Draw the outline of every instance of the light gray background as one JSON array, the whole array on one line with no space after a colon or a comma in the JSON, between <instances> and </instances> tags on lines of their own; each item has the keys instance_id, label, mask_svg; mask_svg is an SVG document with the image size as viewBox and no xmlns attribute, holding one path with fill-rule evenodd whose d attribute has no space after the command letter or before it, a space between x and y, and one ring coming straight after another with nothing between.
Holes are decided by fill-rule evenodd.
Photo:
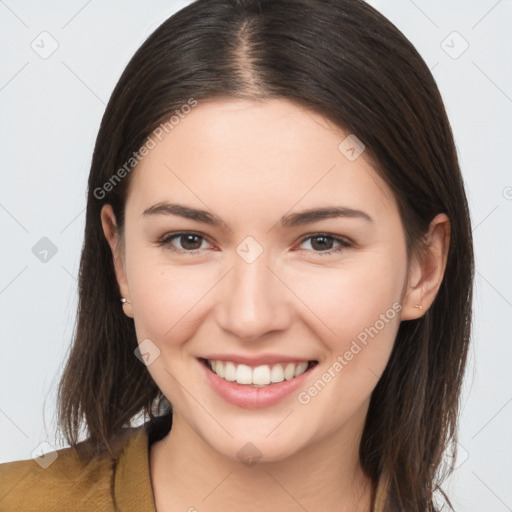
<instances>
[{"instance_id":1,"label":"light gray background","mask_svg":"<svg viewBox=\"0 0 512 512\"><path fill-rule=\"evenodd\" d=\"M190 1L123 1L74 0L64 3L15 0L0 1L0 107L1 111L0 218L1 240L0 287L0 336L2 347L0 362L0 462L27 459L42 441L57 447L54 440L55 390L72 334L77 300L77 273L84 226L85 192L94 141L105 105L115 84L132 54L160 23ZM459 511L512 511L512 380L510 370L512 359L511 327L512 309L512 169L512 0L450 1L374 0L369 2L397 25L419 50L438 82L454 131L474 225L476 266L474 330L460 424L460 456L455 473L443 486ZM31 250L42 237L50 238L58 252L43 263ZM52 55L40 57L55 44L59 46Z\"/></svg>"}]
</instances>

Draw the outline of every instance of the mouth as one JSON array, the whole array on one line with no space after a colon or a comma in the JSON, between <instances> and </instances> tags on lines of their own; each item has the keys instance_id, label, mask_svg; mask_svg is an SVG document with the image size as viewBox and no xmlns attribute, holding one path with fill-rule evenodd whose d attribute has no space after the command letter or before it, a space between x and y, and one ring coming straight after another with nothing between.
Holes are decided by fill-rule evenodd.
<instances>
[{"instance_id":1,"label":"mouth","mask_svg":"<svg viewBox=\"0 0 512 512\"><path fill-rule=\"evenodd\" d=\"M286 361L266 365L251 366L230 361L205 359L206 358L197 358L209 371L225 381L244 386L256 388L266 388L287 381L291 381L301 376L318 364L317 360L286 362Z\"/></svg>"}]
</instances>

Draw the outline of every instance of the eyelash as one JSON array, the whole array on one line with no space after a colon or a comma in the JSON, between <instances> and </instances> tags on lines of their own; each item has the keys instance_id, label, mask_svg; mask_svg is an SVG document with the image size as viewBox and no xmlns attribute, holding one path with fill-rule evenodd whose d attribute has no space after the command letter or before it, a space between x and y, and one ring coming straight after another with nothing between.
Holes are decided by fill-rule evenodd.
<instances>
[{"instance_id":1,"label":"eyelash","mask_svg":"<svg viewBox=\"0 0 512 512\"><path fill-rule=\"evenodd\" d=\"M191 235L199 237L206 241L207 241L206 237L200 233L185 231L187 232L178 232L166 234L157 241L157 246L161 247L164 246L168 250L174 253L193 255L198 255L201 251L201 249L191 250L187 250L179 249L172 245L171 241L176 238L180 238L182 236ZM299 244L300 246L306 241L317 238L324 237L339 243L338 247L325 251L311 251L321 256L327 256L337 252L340 252L345 249L354 247L354 244L345 239L326 233L314 233L302 238Z\"/></svg>"}]
</instances>

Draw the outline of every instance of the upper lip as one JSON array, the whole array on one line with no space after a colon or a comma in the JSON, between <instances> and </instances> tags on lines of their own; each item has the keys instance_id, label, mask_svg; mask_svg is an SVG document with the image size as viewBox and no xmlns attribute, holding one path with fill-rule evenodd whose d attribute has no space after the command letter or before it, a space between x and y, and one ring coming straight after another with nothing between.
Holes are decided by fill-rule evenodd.
<instances>
[{"instance_id":1,"label":"upper lip","mask_svg":"<svg viewBox=\"0 0 512 512\"><path fill-rule=\"evenodd\" d=\"M294 357L286 355L276 354L263 354L256 357L252 357L233 354L210 354L200 357L203 359L218 361L230 361L239 364L244 364L248 366L255 367L261 365L267 365L281 363L298 363L303 362L316 361L315 359L309 358Z\"/></svg>"}]
</instances>

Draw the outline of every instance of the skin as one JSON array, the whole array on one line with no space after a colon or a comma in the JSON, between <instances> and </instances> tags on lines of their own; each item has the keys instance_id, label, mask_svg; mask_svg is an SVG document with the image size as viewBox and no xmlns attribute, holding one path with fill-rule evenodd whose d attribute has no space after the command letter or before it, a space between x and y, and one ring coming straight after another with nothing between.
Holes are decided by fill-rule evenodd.
<instances>
[{"instance_id":1,"label":"skin","mask_svg":"<svg viewBox=\"0 0 512 512\"><path fill-rule=\"evenodd\" d=\"M442 213L431 222L430 243L422 259L407 261L403 226L393 194L363 153L353 162L337 149L347 134L321 116L284 99L250 101L225 98L201 102L146 156L133 173L127 200L124 233L118 233L110 204L101 211L104 233L112 249L120 294L131 302L122 306L126 315L133 318L139 343L148 338L161 350L147 370L174 408L172 432L150 448L150 473L157 510L215 512L223 510L335 511L370 511L375 491L359 465L358 449L371 394L387 364L400 322L421 317L434 300L444 273L449 242L449 219ZM350 346L360 332L373 325L397 303L403 307L308 404L300 404L296 392L270 407L249 409L230 404L215 393L202 374L196 358L212 352L246 355L285 354L319 362L299 391L307 390ZM373 218L373 223L357 218L332 218L293 227L282 227L278 222L283 215L313 208L337 205L364 211ZM207 210L221 218L226 226L214 226L173 215L142 215L143 211L161 200ZM249 264L235 249L249 235L264 249L261 255ZM202 234L194 247L178 236L163 247L155 242L165 234L186 230ZM248 468L236 455L248 441L258 448L262 459ZM354 247L344 247L328 238L326 247L310 236L323 232L352 242ZM197 255L170 252L169 245L184 251L199 248ZM329 255L319 254L332 248L336 251Z\"/></svg>"}]
</instances>

